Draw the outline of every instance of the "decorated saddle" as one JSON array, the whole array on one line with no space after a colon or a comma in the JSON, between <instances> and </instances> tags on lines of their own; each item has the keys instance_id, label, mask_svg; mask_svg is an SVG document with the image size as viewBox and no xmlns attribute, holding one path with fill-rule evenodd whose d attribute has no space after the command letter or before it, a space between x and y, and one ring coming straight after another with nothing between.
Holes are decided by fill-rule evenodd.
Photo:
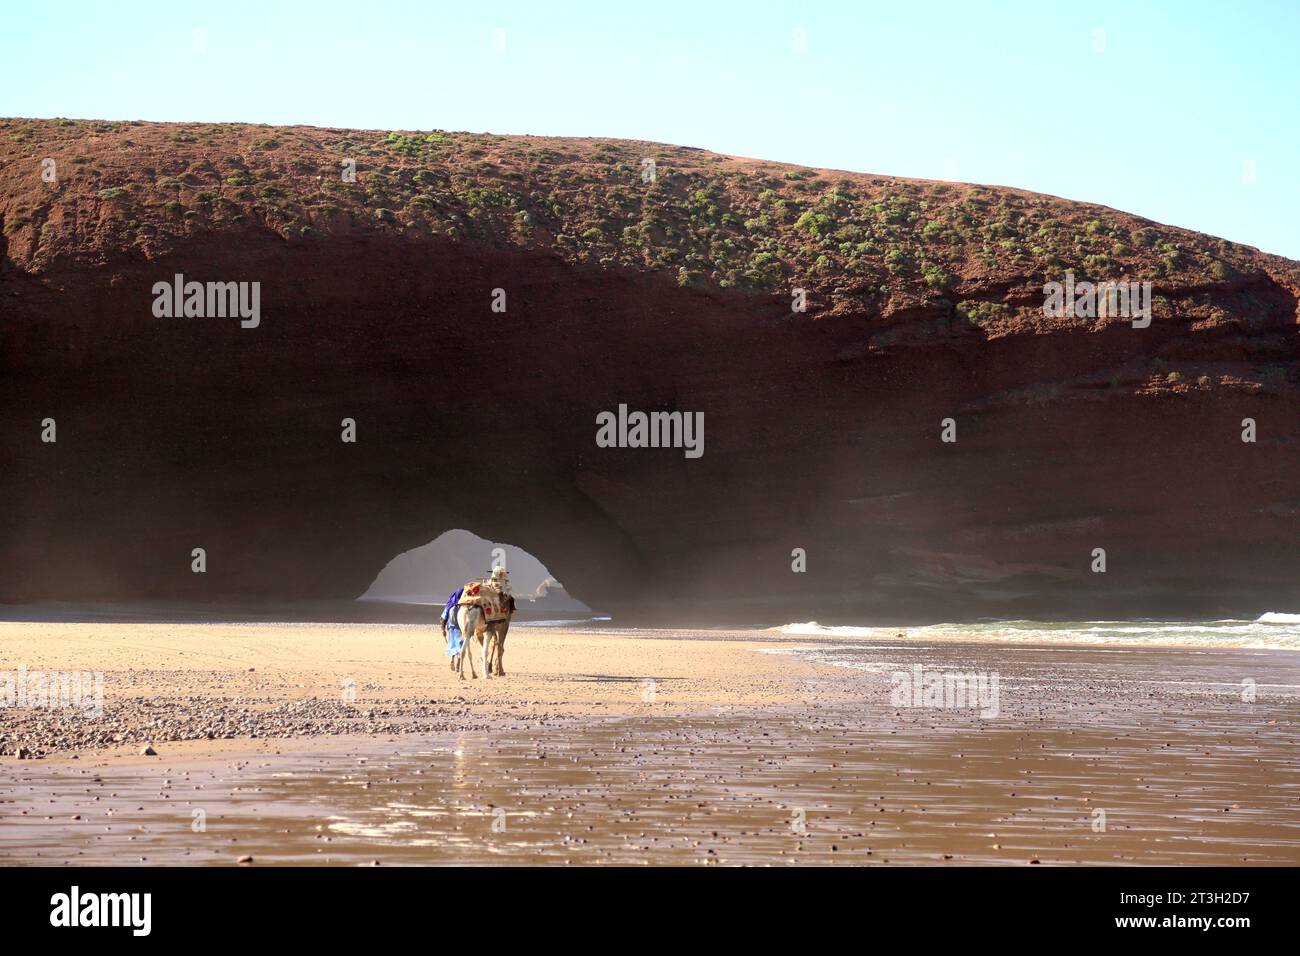
<instances>
[{"instance_id":1,"label":"decorated saddle","mask_svg":"<svg viewBox=\"0 0 1300 956\"><path fill-rule=\"evenodd\" d=\"M510 616L514 606L514 599L506 592L492 583L483 581L474 581L466 584L462 590L459 605L479 606L483 610L487 623L494 623L505 620Z\"/></svg>"}]
</instances>

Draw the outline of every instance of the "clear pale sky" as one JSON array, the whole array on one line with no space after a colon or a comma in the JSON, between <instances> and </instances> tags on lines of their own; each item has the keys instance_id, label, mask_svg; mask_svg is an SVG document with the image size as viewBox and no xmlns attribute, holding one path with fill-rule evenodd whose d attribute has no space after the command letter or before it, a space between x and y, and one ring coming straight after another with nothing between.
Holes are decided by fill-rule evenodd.
<instances>
[{"instance_id":1,"label":"clear pale sky","mask_svg":"<svg viewBox=\"0 0 1300 956\"><path fill-rule=\"evenodd\" d=\"M388 129L440 129L646 139L815 166L1009 185L1109 205L1300 259L1300 2L1293 0L1126 2L722 2L389 2L73 2L4 4L0 66L0 116L255 122Z\"/></svg>"}]
</instances>

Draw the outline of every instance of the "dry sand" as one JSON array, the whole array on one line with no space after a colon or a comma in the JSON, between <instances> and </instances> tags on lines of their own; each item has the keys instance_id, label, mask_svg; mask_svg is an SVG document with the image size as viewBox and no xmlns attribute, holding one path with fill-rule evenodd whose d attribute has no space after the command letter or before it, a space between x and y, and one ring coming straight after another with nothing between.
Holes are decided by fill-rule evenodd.
<instances>
[{"instance_id":1,"label":"dry sand","mask_svg":"<svg viewBox=\"0 0 1300 956\"><path fill-rule=\"evenodd\" d=\"M24 624L0 624L0 669L103 671L106 691L102 719L11 709L0 713L0 863L201 863L452 863L1197 863L1294 864L1300 862L1300 771L1296 759L1300 655L1274 651L1006 646L952 642L847 642L825 655L825 641L754 632L574 631L519 627L512 629L503 680L457 681L429 628L400 625ZM941 671L996 671L1002 681L997 715L891 704L890 674L918 663ZM18 746L46 757L16 761ZM139 756L149 742L159 756Z\"/></svg>"},{"instance_id":2,"label":"dry sand","mask_svg":"<svg viewBox=\"0 0 1300 956\"><path fill-rule=\"evenodd\" d=\"M827 669L794 661L778 662L755 653L743 634L710 632L674 639L656 631L641 639L618 632L577 633L518 625L509 632L505 679L460 680L450 670L437 629L416 625L322 624L252 624L0 623L0 671L103 672L104 716L94 721L69 711L11 710L0 727L0 755L26 748L35 756L58 756L81 750L135 753L144 744L161 742L435 731L552 725L577 717L687 711L718 705L759 707L807 700L808 680ZM199 754L219 749L201 745L185 751Z\"/></svg>"}]
</instances>

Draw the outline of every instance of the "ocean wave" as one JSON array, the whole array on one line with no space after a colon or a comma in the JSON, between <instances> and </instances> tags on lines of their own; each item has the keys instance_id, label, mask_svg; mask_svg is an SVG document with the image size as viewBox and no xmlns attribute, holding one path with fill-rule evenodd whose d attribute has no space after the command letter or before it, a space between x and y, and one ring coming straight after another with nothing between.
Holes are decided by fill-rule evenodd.
<instances>
[{"instance_id":1,"label":"ocean wave","mask_svg":"<svg viewBox=\"0 0 1300 956\"><path fill-rule=\"evenodd\" d=\"M1255 620L1175 621L1091 621L1069 622L1004 621L900 627L826 626L815 621L791 623L768 630L791 636L832 638L840 640L941 640L996 643L1027 643L1053 645L1174 646L1300 650L1300 615L1270 612Z\"/></svg>"},{"instance_id":2,"label":"ocean wave","mask_svg":"<svg viewBox=\"0 0 1300 956\"><path fill-rule=\"evenodd\" d=\"M1300 625L1300 614L1294 614L1279 612L1266 612L1256 619L1256 623L1277 624L1293 624Z\"/></svg>"}]
</instances>

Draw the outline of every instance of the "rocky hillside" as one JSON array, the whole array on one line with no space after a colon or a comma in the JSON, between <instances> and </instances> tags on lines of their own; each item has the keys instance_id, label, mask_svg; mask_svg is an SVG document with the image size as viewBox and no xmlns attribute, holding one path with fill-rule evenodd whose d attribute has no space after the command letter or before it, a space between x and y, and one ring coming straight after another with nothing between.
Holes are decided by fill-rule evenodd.
<instances>
[{"instance_id":1,"label":"rocky hillside","mask_svg":"<svg viewBox=\"0 0 1300 956\"><path fill-rule=\"evenodd\" d=\"M582 140L459 133L127 122L0 120L1 203L9 259L25 271L46 272L62 263L103 264L129 255L152 260L203 237L234 242L249 230L267 231L289 244L308 244L339 236L399 237L416 242L437 238L545 251L573 264L664 273L681 285L787 295L793 285L818 290L809 310L888 316L919 304L954 303L961 319L994 336L1041 324L1039 290L1024 310L989 297L1072 270L1081 279L1136 277L1160 283L1168 312L1220 323L1231 316L1204 307L1209 289L1254 290L1268 300L1273 282L1293 296L1300 290L1300 265L1257 250L1101 207L1008 189L808 169L647 142ZM56 184L41 182L44 159L54 159ZM344 181L344 162L352 161L356 181ZM654 162L653 182L643 175L647 160Z\"/></svg>"},{"instance_id":2,"label":"rocky hillside","mask_svg":"<svg viewBox=\"0 0 1300 956\"><path fill-rule=\"evenodd\" d=\"M1007 189L808 169L651 143L430 132L0 119L0 311L5 399L0 432L9 460L0 489L12 506L0 521L0 600L94 597L355 597L390 558L457 526L527 546L587 603L651 613L665 609L762 620L973 615L1264 611L1300 597L1298 412L1300 265L1257 250L1098 206ZM707 454L695 462L667 450L595 448L594 415L620 405L705 412ZM180 271L187 279L261 282L262 324L154 318L151 287ZM1154 291L1152 327L1136 330L1126 317L1044 317L1043 283L1076 279L1151 281ZM188 554L200 545L225 556L192 574ZM1105 576L1088 570L1094 547L1111 556ZM339 443L341 418L358 422L358 442ZM792 548L808 550L808 573L791 572ZM808 289L806 313L791 313L791 289ZM58 421L58 443L40 441L43 419ZM940 420L952 417L958 442L940 442ZM490 309L497 287L510 296L504 316ZM1240 440L1244 417L1257 420L1257 441Z\"/></svg>"}]
</instances>

